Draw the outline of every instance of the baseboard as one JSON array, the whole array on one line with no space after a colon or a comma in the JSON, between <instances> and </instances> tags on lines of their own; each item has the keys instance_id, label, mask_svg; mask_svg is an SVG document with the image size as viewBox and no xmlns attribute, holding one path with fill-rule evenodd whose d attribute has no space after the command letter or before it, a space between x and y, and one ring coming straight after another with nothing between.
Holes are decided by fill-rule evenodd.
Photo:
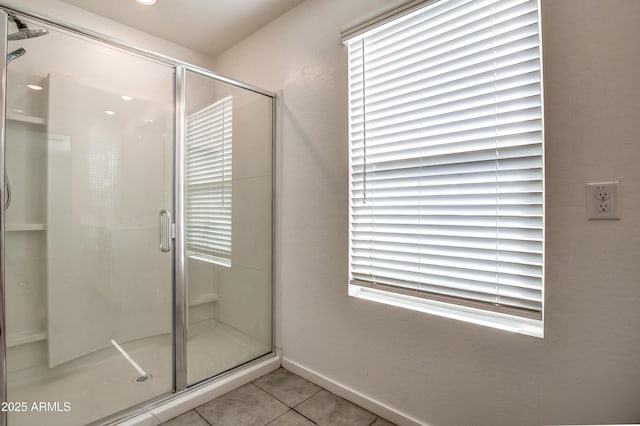
<instances>
[{"instance_id":1,"label":"baseboard","mask_svg":"<svg viewBox=\"0 0 640 426\"><path fill-rule=\"evenodd\" d=\"M343 398L383 418L400 426L427 426L426 424L415 419L406 414L394 409L359 392L341 384L318 373L284 357L282 361L282 366L286 369L314 383Z\"/></svg>"}]
</instances>

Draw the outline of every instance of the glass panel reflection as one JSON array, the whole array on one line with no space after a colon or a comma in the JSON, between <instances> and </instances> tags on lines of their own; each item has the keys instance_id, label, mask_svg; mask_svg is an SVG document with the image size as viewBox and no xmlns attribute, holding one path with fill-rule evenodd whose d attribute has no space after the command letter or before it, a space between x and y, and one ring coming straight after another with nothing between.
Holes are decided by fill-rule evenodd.
<instances>
[{"instance_id":1,"label":"glass panel reflection","mask_svg":"<svg viewBox=\"0 0 640 426\"><path fill-rule=\"evenodd\" d=\"M172 343L172 254L159 251L159 210L171 209L173 172L173 68L48 27L49 34L34 39L9 41L9 50L24 48L26 52L8 65L7 100L6 166L13 200L6 211L6 296L8 401L54 402L70 410L32 410L9 413L9 425L83 425L173 390ZM25 19L31 29L42 27Z\"/></svg>"},{"instance_id":2,"label":"glass panel reflection","mask_svg":"<svg viewBox=\"0 0 640 426\"><path fill-rule=\"evenodd\" d=\"M186 72L185 138L185 229L188 299L187 370L188 385L193 384L269 353L272 349L271 256L272 141L271 98L213 80L195 73Z\"/></svg>"}]
</instances>

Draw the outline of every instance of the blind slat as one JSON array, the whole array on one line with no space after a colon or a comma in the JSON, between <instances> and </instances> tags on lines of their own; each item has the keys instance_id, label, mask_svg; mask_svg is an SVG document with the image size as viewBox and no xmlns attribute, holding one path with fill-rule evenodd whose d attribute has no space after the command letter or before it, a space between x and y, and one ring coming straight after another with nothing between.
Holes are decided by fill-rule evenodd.
<instances>
[{"instance_id":1,"label":"blind slat","mask_svg":"<svg viewBox=\"0 0 640 426\"><path fill-rule=\"evenodd\" d=\"M449 300L528 317L541 315L544 266L544 180L541 69L538 1L534 0L493 0L489 1L439 0L348 40L350 155L350 280L360 286L383 286L387 290Z\"/></svg>"},{"instance_id":2,"label":"blind slat","mask_svg":"<svg viewBox=\"0 0 640 426\"><path fill-rule=\"evenodd\" d=\"M227 97L192 114L186 119L185 198L185 235L187 250L190 256L211 260L229 266L231 261L232 187L231 182L232 172L232 97Z\"/></svg>"}]
</instances>

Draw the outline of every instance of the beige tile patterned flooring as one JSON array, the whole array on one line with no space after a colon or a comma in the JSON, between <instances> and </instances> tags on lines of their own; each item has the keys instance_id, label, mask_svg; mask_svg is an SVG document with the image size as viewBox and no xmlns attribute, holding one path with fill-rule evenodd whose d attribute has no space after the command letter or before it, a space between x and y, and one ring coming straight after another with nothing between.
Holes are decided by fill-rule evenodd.
<instances>
[{"instance_id":1,"label":"beige tile patterned flooring","mask_svg":"<svg viewBox=\"0 0 640 426\"><path fill-rule=\"evenodd\" d=\"M190 411L163 424L165 426L308 426L314 425L339 426L393 426L392 424L357 406L284 369L281 368L241 387L208 402Z\"/></svg>"}]
</instances>

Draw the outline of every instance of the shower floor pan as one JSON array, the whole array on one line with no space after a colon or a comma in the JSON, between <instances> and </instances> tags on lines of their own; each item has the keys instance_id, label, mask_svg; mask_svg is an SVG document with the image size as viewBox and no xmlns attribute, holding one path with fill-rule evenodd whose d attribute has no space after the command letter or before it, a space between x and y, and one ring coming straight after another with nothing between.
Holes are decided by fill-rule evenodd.
<instances>
[{"instance_id":1,"label":"shower floor pan","mask_svg":"<svg viewBox=\"0 0 640 426\"><path fill-rule=\"evenodd\" d=\"M143 339L123 344L123 349L146 372L146 378L115 348L104 349L51 369L44 367L36 367L9 373L9 402L27 402L30 409L34 402L51 402L58 403L60 411L45 411L9 412L8 417L8 426L66 426L83 425L119 411L171 392L173 380L172 373L172 337L168 334ZM246 361L270 352L270 347L226 325L209 320L190 325L187 348L188 382L194 383L234 367ZM65 401L70 409L65 411Z\"/></svg>"}]
</instances>

